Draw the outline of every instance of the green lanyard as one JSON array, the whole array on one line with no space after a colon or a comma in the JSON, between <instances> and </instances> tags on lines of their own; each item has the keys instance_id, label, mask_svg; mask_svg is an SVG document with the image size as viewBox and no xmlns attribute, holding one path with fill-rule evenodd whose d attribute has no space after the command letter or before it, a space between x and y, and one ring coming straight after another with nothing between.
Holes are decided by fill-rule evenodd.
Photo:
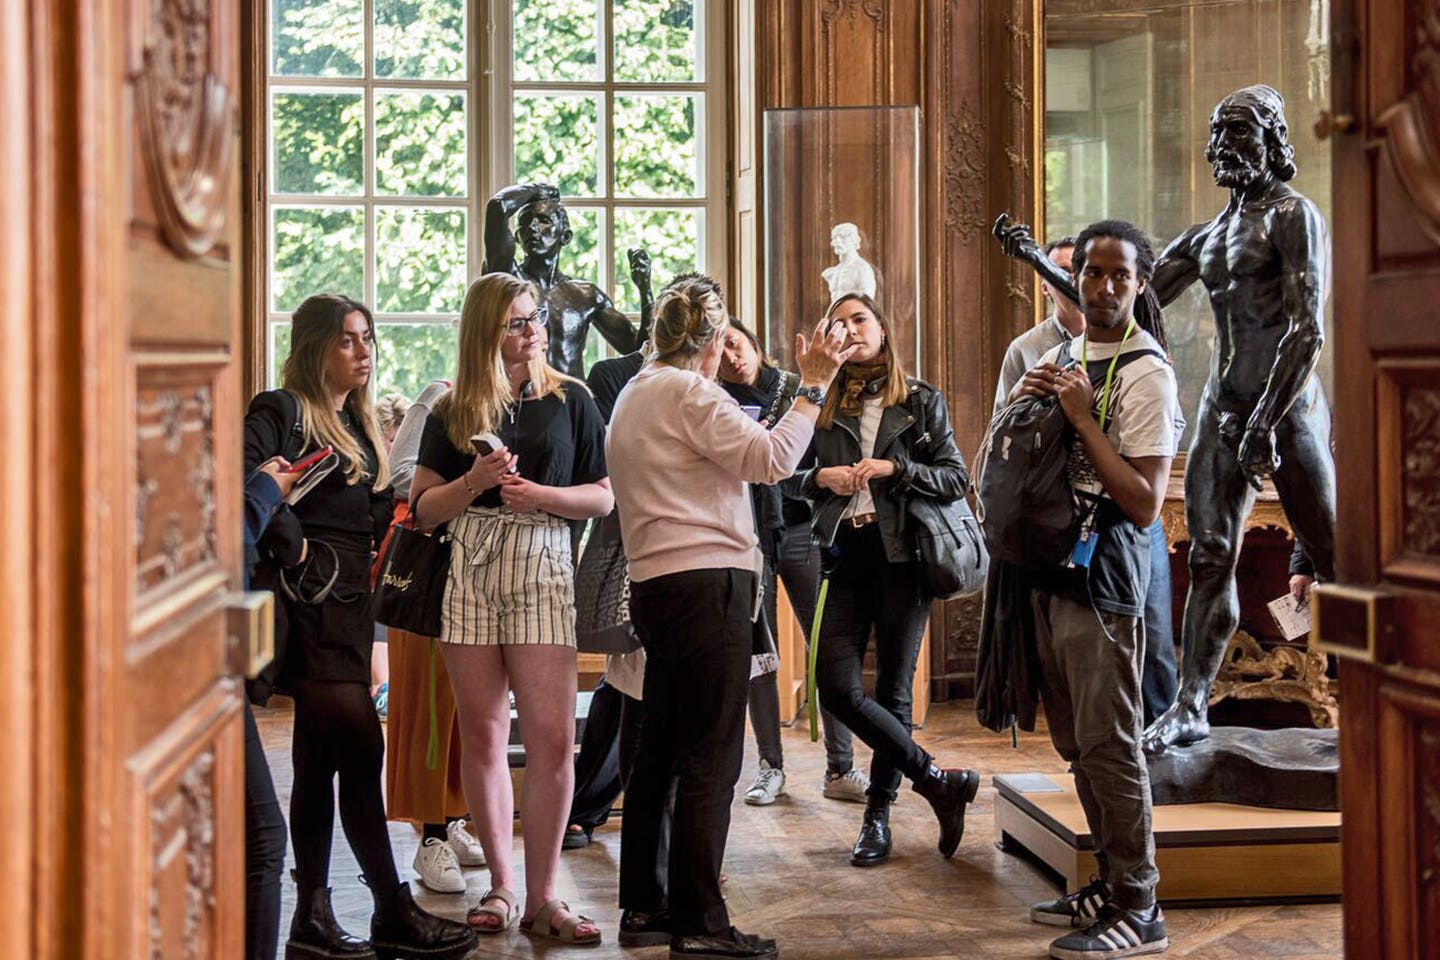
<instances>
[{"instance_id":1,"label":"green lanyard","mask_svg":"<svg viewBox=\"0 0 1440 960\"><path fill-rule=\"evenodd\" d=\"M1111 389L1114 370L1119 357L1123 351L1124 346L1136 326L1136 319L1132 316L1128 323L1123 337L1108 367L1103 387L1100 396L1100 410L1098 422L1100 429L1104 432L1106 424L1109 397ZM1082 343L1082 363L1085 367L1088 375L1088 335Z\"/></svg>"}]
</instances>

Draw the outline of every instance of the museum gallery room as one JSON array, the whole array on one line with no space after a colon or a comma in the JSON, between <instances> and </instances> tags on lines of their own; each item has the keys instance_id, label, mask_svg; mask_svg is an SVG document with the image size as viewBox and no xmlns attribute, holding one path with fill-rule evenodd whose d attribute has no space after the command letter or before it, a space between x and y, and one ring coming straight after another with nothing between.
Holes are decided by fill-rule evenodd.
<instances>
[{"instance_id":1,"label":"museum gallery room","mask_svg":"<svg viewBox=\"0 0 1440 960\"><path fill-rule=\"evenodd\" d=\"M7 292L0 383L10 521L0 542L0 810L7 956L50 960L458 960L463 957L906 958L1440 959L1440 86L1440 6L1431 0L29 0L0 14L0 283Z\"/></svg>"}]
</instances>

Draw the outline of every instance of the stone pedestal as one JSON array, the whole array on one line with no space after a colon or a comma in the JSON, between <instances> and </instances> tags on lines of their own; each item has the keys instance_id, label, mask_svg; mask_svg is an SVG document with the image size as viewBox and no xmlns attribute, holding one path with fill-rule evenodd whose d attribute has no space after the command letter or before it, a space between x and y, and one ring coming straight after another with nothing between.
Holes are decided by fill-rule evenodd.
<instances>
[{"instance_id":1,"label":"stone pedestal","mask_svg":"<svg viewBox=\"0 0 1440 960\"><path fill-rule=\"evenodd\" d=\"M1235 727L1215 727L1209 739L1187 746L1170 748L1149 760L1149 768L1154 804L1225 803L1296 810L1335 811L1339 809L1337 731L1300 728L1269 730Z\"/></svg>"}]
</instances>

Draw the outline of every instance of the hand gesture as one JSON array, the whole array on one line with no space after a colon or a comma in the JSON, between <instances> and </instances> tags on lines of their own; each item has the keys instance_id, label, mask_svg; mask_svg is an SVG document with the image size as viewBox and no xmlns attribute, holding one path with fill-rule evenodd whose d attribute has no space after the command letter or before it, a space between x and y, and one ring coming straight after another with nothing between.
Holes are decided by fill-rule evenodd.
<instances>
[{"instance_id":1,"label":"hand gesture","mask_svg":"<svg viewBox=\"0 0 1440 960\"><path fill-rule=\"evenodd\" d=\"M1026 372L1007 396L1007 404L1023 396L1047 397L1056 393L1064 368L1052 362L1043 362Z\"/></svg>"},{"instance_id":2,"label":"hand gesture","mask_svg":"<svg viewBox=\"0 0 1440 960\"><path fill-rule=\"evenodd\" d=\"M816 476L817 485L840 496L852 496L856 489L852 468L841 466L818 469Z\"/></svg>"},{"instance_id":3,"label":"hand gesture","mask_svg":"<svg viewBox=\"0 0 1440 960\"><path fill-rule=\"evenodd\" d=\"M1055 386L1055 391L1065 416L1073 425L1078 426L1092 418L1093 400L1093 386L1088 376L1079 367L1062 372Z\"/></svg>"},{"instance_id":4,"label":"hand gesture","mask_svg":"<svg viewBox=\"0 0 1440 960\"><path fill-rule=\"evenodd\" d=\"M630 272L630 277L638 290L648 290L651 284L652 268L650 256L645 248L628 248L627 255Z\"/></svg>"},{"instance_id":5,"label":"hand gesture","mask_svg":"<svg viewBox=\"0 0 1440 960\"><path fill-rule=\"evenodd\" d=\"M282 457L274 457L259 466L258 470L271 478L279 489L282 499L288 496L302 474L290 471L291 464Z\"/></svg>"},{"instance_id":6,"label":"hand gesture","mask_svg":"<svg viewBox=\"0 0 1440 960\"><path fill-rule=\"evenodd\" d=\"M500 494L503 504L511 510L518 513L533 513L543 511L546 495L550 488L533 482L515 473L506 477L500 484Z\"/></svg>"},{"instance_id":7,"label":"hand gesture","mask_svg":"<svg viewBox=\"0 0 1440 960\"><path fill-rule=\"evenodd\" d=\"M844 347L847 334L843 324L833 323L827 318L822 318L815 327L810 341L801 332L796 335L796 362L802 386L819 386L822 391L828 389L839 369L858 348L859 344Z\"/></svg>"},{"instance_id":8,"label":"hand gesture","mask_svg":"<svg viewBox=\"0 0 1440 960\"><path fill-rule=\"evenodd\" d=\"M1246 430L1239 446L1237 457L1251 486L1257 491L1262 490L1265 479L1273 475L1279 464L1279 457L1275 450L1273 432L1261 427L1249 426Z\"/></svg>"},{"instance_id":9,"label":"hand gesture","mask_svg":"<svg viewBox=\"0 0 1440 960\"><path fill-rule=\"evenodd\" d=\"M557 187L547 183L538 182L530 184L530 188L534 195L534 199L539 200L552 200L560 198L560 193Z\"/></svg>"},{"instance_id":10,"label":"hand gesture","mask_svg":"<svg viewBox=\"0 0 1440 960\"><path fill-rule=\"evenodd\" d=\"M1029 259L1038 252L1039 246L1031 235L1028 225L1021 223L1012 223L1007 213L1002 213L994 223L992 231L1007 256L1023 259Z\"/></svg>"},{"instance_id":11,"label":"hand gesture","mask_svg":"<svg viewBox=\"0 0 1440 960\"><path fill-rule=\"evenodd\" d=\"M502 446L485 456L476 456L467 474L472 488L482 492L498 485L510 474L514 471L518 462L518 457L511 455L506 447Z\"/></svg>"},{"instance_id":12,"label":"hand gesture","mask_svg":"<svg viewBox=\"0 0 1440 960\"><path fill-rule=\"evenodd\" d=\"M861 489L873 479L881 479L893 476L896 471L896 465L894 461L889 459L865 458L856 463L851 469L852 480L856 489Z\"/></svg>"}]
</instances>

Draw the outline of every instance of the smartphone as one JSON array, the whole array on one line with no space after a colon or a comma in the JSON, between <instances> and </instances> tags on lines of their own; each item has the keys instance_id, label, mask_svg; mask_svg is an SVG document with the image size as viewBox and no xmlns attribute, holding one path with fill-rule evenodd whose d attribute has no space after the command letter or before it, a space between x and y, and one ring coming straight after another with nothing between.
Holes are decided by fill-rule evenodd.
<instances>
[{"instance_id":1,"label":"smartphone","mask_svg":"<svg viewBox=\"0 0 1440 960\"><path fill-rule=\"evenodd\" d=\"M319 458L311 457L302 462L309 462L310 466L300 477L284 502L294 505L339 465L339 456L327 447Z\"/></svg>"},{"instance_id":2,"label":"smartphone","mask_svg":"<svg viewBox=\"0 0 1440 960\"><path fill-rule=\"evenodd\" d=\"M503 442L494 433L483 433L471 436L472 446L478 456L483 457L488 456L496 450L504 446ZM519 471L516 467L512 467L508 473L514 474Z\"/></svg>"},{"instance_id":3,"label":"smartphone","mask_svg":"<svg viewBox=\"0 0 1440 960\"><path fill-rule=\"evenodd\" d=\"M318 462L322 460L333 452L332 446L327 445L309 456L305 457L289 466L284 472L289 473L299 473L308 469Z\"/></svg>"},{"instance_id":4,"label":"smartphone","mask_svg":"<svg viewBox=\"0 0 1440 960\"><path fill-rule=\"evenodd\" d=\"M741 405L740 409L753 420L759 421L762 409L759 405Z\"/></svg>"}]
</instances>

